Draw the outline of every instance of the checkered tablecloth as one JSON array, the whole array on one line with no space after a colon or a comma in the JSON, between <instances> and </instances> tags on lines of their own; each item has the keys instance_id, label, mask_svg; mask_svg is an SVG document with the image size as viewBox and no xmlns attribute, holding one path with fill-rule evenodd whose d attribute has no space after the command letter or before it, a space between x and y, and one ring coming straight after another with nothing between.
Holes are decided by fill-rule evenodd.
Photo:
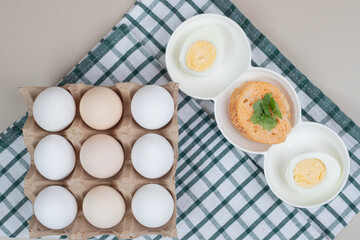
<instances>
[{"instance_id":1,"label":"checkered tablecloth","mask_svg":"<svg viewBox=\"0 0 360 240\"><path fill-rule=\"evenodd\" d=\"M178 119L179 123L179 158L176 176L177 211L177 225L179 239L319 239L334 238L359 210L360 204L360 129L328 98L291 64L267 38L253 26L245 16L228 0L195 0L191 1L173 0L143 0L137 2L117 25L72 70L59 84L80 83L99 85L111 85L117 82L128 81L145 84L163 84L170 81L164 63L164 55L167 42L172 32L181 22L194 15L204 13L214 13L226 15L235 21L243 28L251 43L252 55L252 65L271 69L283 75L296 90L300 99L304 120L320 122L334 130L341 136L349 151L351 159L350 177L343 191L327 205L312 209L299 209L285 204L272 193L265 181L263 170L263 159L261 155L248 154L237 149L224 138L217 127L212 110L212 102L193 99L183 93L179 93ZM29 167L30 157L24 145L21 130L26 120L25 115L0 135L0 235L15 237L28 237L27 221L32 214L32 206L29 200L24 196L23 181ZM138 239L160 239L162 236L145 236ZM102 236L97 239L112 239L114 236Z\"/></svg>"}]
</instances>

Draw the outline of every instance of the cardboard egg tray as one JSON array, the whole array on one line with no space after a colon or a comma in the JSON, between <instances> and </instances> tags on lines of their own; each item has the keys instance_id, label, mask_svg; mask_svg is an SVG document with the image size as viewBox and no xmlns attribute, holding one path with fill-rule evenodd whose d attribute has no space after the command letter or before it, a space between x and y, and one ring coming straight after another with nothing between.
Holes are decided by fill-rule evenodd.
<instances>
[{"instance_id":1,"label":"cardboard egg tray","mask_svg":"<svg viewBox=\"0 0 360 240\"><path fill-rule=\"evenodd\" d=\"M111 129L101 131L93 129L86 125L81 118L79 112L79 102L84 93L95 86L80 84L69 84L64 86L72 95L76 103L76 117L70 126L64 130L54 133L45 131L37 125L34 119L32 110L34 101L37 95L47 87L32 87L18 88L28 107L28 118L23 129L24 142L31 156L31 166L25 178L24 190L26 195L32 203L39 192L47 186L60 185L68 189L76 198L78 206L78 213L73 223L64 229L54 230L44 227L36 218L34 214L29 221L29 230L31 238L53 235L66 235L71 239L85 239L100 235L114 235L121 239L135 238L139 236L159 234L168 237L177 237L176 222L176 209L175 176L178 152L178 127L177 112L178 84L171 82L162 86L172 95L175 105L175 111L172 120L164 127L158 130L148 130L139 126L132 117L130 108L133 95L143 86L130 83L118 83L110 87L121 97L124 108L122 119ZM107 134L117 139L124 149L125 157L123 168L114 176L107 179L96 179L85 172L80 163L79 156L80 149L85 140L91 136L101 133ZM165 137L171 144L174 150L174 160L172 169L164 176L158 179L147 179L138 174L132 166L131 159L131 148L138 138L147 133L156 133ZM34 164L34 150L38 142L48 134L58 134L63 136L71 142L76 152L76 163L74 171L63 180L54 181L44 178L37 170ZM171 194L173 198L175 209L170 221L160 228L148 228L137 222L132 213L131 206L132 195L142 186L151 183L163 185ZM89 190L100 185L107 185L115 188L122 194L126 203L126 212L124 217L118 225L108 229L99 229L90 224L85 218L82 209L82 202L84 197Z\"/></svg>"}]
</instances>

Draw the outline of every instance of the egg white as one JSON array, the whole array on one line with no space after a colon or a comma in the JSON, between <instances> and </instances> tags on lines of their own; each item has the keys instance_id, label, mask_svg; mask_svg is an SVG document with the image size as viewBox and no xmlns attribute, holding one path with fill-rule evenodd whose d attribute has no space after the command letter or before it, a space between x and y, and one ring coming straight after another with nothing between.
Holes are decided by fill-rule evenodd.
<instances>
[{"instance_id":1,"label":"egg white","mask_svg":"<svg viewBox=\"0 0 360 240\"><path fill-rule=\"evenodd\" d=\"M336 181L340 178L341 172L341 168L337 160L333 157L327 154L319 152L315 152L311 153L307 153L303 154L297 156L291 160L286 171L286 178L289 185L292 189L297 191L301 193L312 193L318 191L323 191L328 189L332 187ZM318 184L311 188L303 188L298 186L295 182L293 176L293 172L296 165L301 161L310 158L315 158L320 160L324 165L326 169L326 175L324 179Z\"/></svg>"},{"instance_id":2,"label":"egg white","mask_svg":"<svg viewBox=\"0 0 360 240\"><path fill-rule=\"evenodd\" d=\"M207 26L198 29L191 34L187 37L183 44L180 52L179 59L182 69L186 72L194 76L200 77L204 77L209 76L215 72L220 66L222 62L224 53L224 42L222 38L221 30L217 27L213 26ZM213 64L208 70L201 72L194 71L190 69L186 66L186 55L188 50L192 44L200 40L204 40L209 42L213 44L216 50L216 56Z\"/></svg>"}]
</instances>

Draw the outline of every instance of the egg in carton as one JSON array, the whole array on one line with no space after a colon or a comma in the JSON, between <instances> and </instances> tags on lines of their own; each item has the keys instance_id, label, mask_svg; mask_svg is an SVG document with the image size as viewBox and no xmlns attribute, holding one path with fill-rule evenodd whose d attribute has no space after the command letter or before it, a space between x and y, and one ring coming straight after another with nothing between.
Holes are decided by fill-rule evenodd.
<instances>
[{"instance_id":1,"label":"egg in carton","mask_svg":"<svg viewBox=\"0 0 360 240\"><path fill-rule=\"evenodd\" d=\"M84 239L100 235L114 235L119 238L134 238L144 235L152 235L159 234L165 237L177 237L176 222L176 209L175 176L178 152L178 129L177 110L178 84L172 82L161 86L169 92L173 99L175 111L170 122L161 129L153 130L147 130L138 125L132 117L130 108L132 97L143 86L131 83L118 83L108 88L115 91L121 98L123 105L123 114L119 122L113 127L107 130L96 130L89 127L82 119L79 112L79 105L81 97L94 86L81 84L68 84L61 87L71 92L76 104L76 115L70 126L63 130L55 133L64 137L73 145L76 155L75 167L71 174L64 179L55 181L46 179L37 170L34 163L34 151L37 144L43 137L54 133L43 130L34 120L33 111L33 104L38 94L47 87L30 87L18 88L28 107L28 118L23 129L24 142L29 152L31 159L31 166L25 178L24 191L26 196L34 203L35 198L40 191L49 186L57 185L65 187L75 196L78 207L78 212L74 221L64 229L56 230L50 229L44 226L37 220L34 214L29 221L29 229L30 237L34 238L53 235L65 235L72 239ZM79 159L80 149L83 143L90 137L99 133L110 135L119 141L123 148L125 157L123 166L119 172L110 178L100 179L90 176L82 167ZM136 172L131 162L131 149L137 139L147 133L156 133L166 138L172 146L174 151L174 157L173 166L167 174L157 179L147 179ZM151 183L159 184L169 191L174 201L174 211L170 220L163 226L156 228L148 228L140 224L133 215L131 207L131 200L137 189L144 185ZM126 210L123 219L114 227L106 229L100 229L90 224L85 218L81 207L84 197L88 191L99 185L111 186L121 193L125 200Z\"/></svg>"}]
</instances>

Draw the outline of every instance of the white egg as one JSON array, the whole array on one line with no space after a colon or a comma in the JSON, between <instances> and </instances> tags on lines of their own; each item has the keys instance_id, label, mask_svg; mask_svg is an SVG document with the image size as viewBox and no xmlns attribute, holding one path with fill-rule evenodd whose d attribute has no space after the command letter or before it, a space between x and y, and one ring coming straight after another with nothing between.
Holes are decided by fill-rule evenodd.
<instances>
[{"instance_id":1,"label":"white egg","mask_svg":"<svg viewBox=\"0 0 360 240\"><path fill-rule=\"evenodd\" d=\"M34 204L34 213L39 222L46 227L52 229L61 229L66 227L70 225L74 220L77 214L78 209L76 200L72 193L65 188L60 186L51 186L42 190L36 197Z\"/></svg>"},{"instance_id":2,"label":"white egg","mask_svg":"<svg viewBox=\"0 0 360 240\"><path fill-rule=\"evenodd\" d=\"M96 227L101 228L109 228L113 227L119 223L124 217L126 208L124 199L122 195L115 189L111 187L103 185L104 186L98 186L92 189L88 192L84 198L83 203L83 209L84 215L88 222L89 222Z\"/></svg>"},{"instance_id":3,"label":"white egg","mask_svg":"<svg viewBox=\"0 0 360 240\"><path fill-rule=\"evenodd\" d=\"M162 136L157 134L146 134L141 137L137 140L133 146L131 153L131 157L132 163L136 171L143 176L147 178L153 179L161 177L165 175L171 168L173 164L174 158L174 152L172 147L168 140Z\"/></svg>"},{"instance_id":4,"label":"white egg","mask_svg":"<svg viewBox=\"0 0 360 240\"><path fill-rule=\"evenodd\" d=\"M329 189L334 185L339 178L341 174L341 168L337 160L333 157L327 154L319 152L314 152L310 153L300 154L291 160L286 171L286 178L288 183L291 188L299 192L304 193L311 193L317 191L317 192ZM294 170L296 165L303 160L308 159L313 159L311 158L317 159L321 161L325 167L326 171L326 175L323 180L313 187L309 188L305 188L298 186L295 182L293 175Z\"/></svg>"},{"instance_id":5,"label":"white egg","mask_svg":"<svg viewBox=\"0 0 360 240\"><path fill-rule=\"evenodd\" d=\"M34 102L33 108L33 112L34 118L36 122L39 126L45 130L52 132L60 131L64 129L69 126L72 122L75 116L76 109L75 102L71 94L66 90L60 87L51 87L42 91L36 98Z\"/></svg>"},{"instance_id":6,"label":"white egg","mask_svg":"<svg viewBox=\"0 0 360 240\"><path fill-rule=\"evenodd\" d=\"M173 199L171 195L167 189L157 184L147 184L138 189L134 195L132 201L132 209L134 216L138 222L146 227L153 228L161 227L168 222L171 218L173 214L174 210L174 203Z\"/></svg>"},{"instance_id":7,"label":"white egg","mask_svg":"<svg viewBox=\"0 0 360 240\"><path fill-rule=\"evenodd\" d=\"M66 177L71 173L75 166L76 158L74 149L70 142L65 138L59 135L52 134L45 137L40 140L35 149L34 154L34 161L36 168L42 176L48 179L53 180L58 180L62 179Z\"/></svg>"},{"instance_id":8,"label":"white egg","mask_svg":"<svg viewBox=\"0 0 360 240\"><path fill-rule=\"evenodd\" d=\"M174 102L172 97L168 91L162 87L155 85L149 85L141 88L136 92L132 99L131 104L131 112L134 119L141 127L152 130L161 128L165 126L172 118L174 113Z\"/></svg>"},{"instance_id":9,"label":"white egg","mask_svg":"<svg viewBox=\"0 0 360 240\"><path fill-rule=\"evenodd\" d=\"M205 77L210 75L214 73L220 66L222 62L224 53L224 43L221 34L222 31L217 27L213 26L205 26L207 27L202 27L198 29L188 36L184 42L179 55L179 59L182 69L187 72L195 76L201 77ZM204 40L213 44L216 50L216 56L214 61L210 68L205 71L199 72L201 71L196 71L189 69L186 65L186 56L188 51L192 44L196 42Z\"/></svg>"}]
</instances>

